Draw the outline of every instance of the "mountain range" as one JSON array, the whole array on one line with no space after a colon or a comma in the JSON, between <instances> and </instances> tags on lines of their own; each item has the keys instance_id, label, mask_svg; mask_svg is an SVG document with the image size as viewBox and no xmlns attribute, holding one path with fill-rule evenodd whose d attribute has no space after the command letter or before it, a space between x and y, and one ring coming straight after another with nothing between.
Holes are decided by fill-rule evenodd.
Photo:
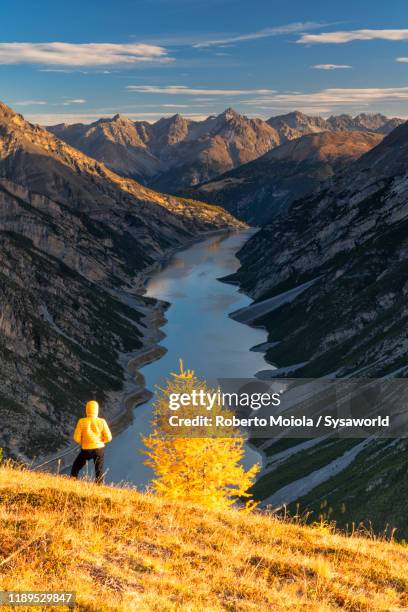
<instances>
[{"instance_id":1,"label":"mountain range","mask_svg":"<svg viewBox=\"0 0 408 612\"><path fill-rule=\"evenodd\" d=\"M283 143L311 133L326 131L367 131L386 134L403 121L396 118L390 119L380 114L361 114L354 117L347 115L334 116L326 120L320 117L312 117L299 112L273 117L266 121L258 118L251 119L229 108L217 116L211 116L201 121L193 121L178 114L168 118L163 118L153 124L143 121L133 121L118 114L110 119L101 119L89 125L79 124L63 124L47 127L51 132L74 147L102 162L120 175L134 178L156 189L170 193L177 193L185 188L205 182L223 173L255 159Z\"/></svg>"},{"instance_id":2,"label":"mountain range","mask_svg":"<svg viewBox=\"0 0 408 612\"><path fill-rule=\"evenodd\" d=\"M407 311L408 195L408 124L398 127L373 149L349 166L346 173L337 177L318 192L292 203L286 217L276 217L249 240L239 254L242 266L234 279L255 299L254 305L236 315L238 319L268 329L268 342L258 349L266 351L266 360L279 369L261 372L259 377L286 376L299 378L328 377L406 377L408 373ZM255 487L258 496L274 504L287 503L319 512L323 500L332 510L332 517L342 526L368 519L376 529L382 529L387 522L398 527L400 537L407 537L408 529L405 509L408 492L406 473L408 446L405 440L387 439L354 440L328 437L310 441L294 440L267 441L261 446L267 460L264 472Z\"/></svg>"},{"instance_id":3,"label":"mountain range","mask_svg":"<svg viewBox=\"0 0 408 612\"><path fill-rule=\"evenodd\" d=\"M316 116L309 116L298 111L294 111L287 114L271 117L267 122L270 126L275 128L278 132L280 136L280 142L295 139L307 134L325 131L352 131L375 132L383 134L388 134L404 121L398 117L391 118L379 113L361 113L353 117L347 114L333 115L326 119Z\"/></svg>"},{"instance_id":4,"label":"mountain range","mask_svg":"<svg viewBox=\"0 0 408 612\"><path fill-rule=\"evenodd\" d=\"M253 161L243 165L185 192L193 197L221 205L237 217L253 225L263 225L279 212L285 211L293 201L316 190L335 175L347 169L349 164L378 144L383 138L382 134L360 131L324 131L309 134L286 142Z\"/></svg>"},{"instance_id":5,"label":"mountain range","mask_svg":"<svg viewBox=\"0 0 408 612\"><path fill-rule=\"evenodd\" d=\"M0 325L0 420L8 425L0 430L0 445L13 457L31 457L63 446L91 388L103 399L110 398L111 415L123 405L123 388L128 385L125 354L149 345L155 333L147 324L161 314L154 302L139 295L145 274L167 254L207 231L241 227L240 223L221 209L198 202L161 194L115 174L105 166L69 146L41 127L33 125L5 105L0 103L0 298L1 302Z\"/></svg>"},{"instance_id":6,"label":"mountain range","mask_svg":"<svg viewBox=\"0 0 408 612\"><path fill-rule=\"evenodd\" d=\"M90 125L60 125L48 128L55 135L90 155L104 162L120 174L133 177L161 190L171 192L182 187L199 183L229 169L258 157L279 143L279 136L276 130L260 119L250 119L239 114L232 109L228 109L218 116L211 116L203 121L193 121L178 115L168 118L163 118L153 124L145 122L134 122L118 114L111 119L102 119Z\"/></svg>"}]
</instances>

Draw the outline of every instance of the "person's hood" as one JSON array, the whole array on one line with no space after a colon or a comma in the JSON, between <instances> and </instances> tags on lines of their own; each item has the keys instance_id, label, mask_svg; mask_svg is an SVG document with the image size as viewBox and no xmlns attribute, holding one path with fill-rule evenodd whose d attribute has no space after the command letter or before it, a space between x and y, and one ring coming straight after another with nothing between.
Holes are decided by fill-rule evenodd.
<instances>
[{"instance_id":1,"label":"person's hood","mask_svg":"<svg viewBox=\"0 0 408 612\"><path fill-rule=\"evenodd\" d=\"M97 402L93 400L86 403L86 416L89 417L97 417L99 412L99 407L98 402Z\"/></svg>"}]
</instances>

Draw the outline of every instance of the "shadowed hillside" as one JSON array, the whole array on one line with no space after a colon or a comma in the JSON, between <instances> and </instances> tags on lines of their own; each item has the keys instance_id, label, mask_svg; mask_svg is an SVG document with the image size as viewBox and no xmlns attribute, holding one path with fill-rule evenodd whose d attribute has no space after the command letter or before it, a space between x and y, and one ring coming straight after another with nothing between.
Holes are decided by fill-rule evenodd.
<instances>
[{"instance_id":1,"label":"shadowed hillside","mask_svg":"<svg viewBox=\"0 0 408 612\"><path fill-rule=\"evenodd\" d=\"M407 374L407 290L408 177L406 172L408 156L408 124L403 124L349 167L348 171L319 192L293 203L286 218L272 220L249 240L239 254L242 265L236 276L244 290L254 298L262 314L251 317L249 311L246 320L267 328L266 360L281 369L261 372L260 377L288 375L297 378L329 376L336 377L387 377L405 378ZM305 447L301 440L288 442L288 448L269 440L261 447L267 458L264 472L258 481L256 494L268 503L292 505L292 511L298 502L302 508L315 509L326 499L338 523L370 519L376 530L381 530L388 524L397 527L400 539L408 536L406 505L408 485L407 476L408 443L405 437L400 440L370 439L366 441L317 438ZM302 479L302 492L295 489Z\"/></svg>"},{"instance_id":2,"label":"shadowed hillside","mask_svg":"<svg viewBox=\"0 0 408 612\"><path fill-rule=\"evenodd\" d=\"M186 192L193 197L218 204L245 221L258 225L264 224L279 212L285 211L295 200L305 196L325 185L338 173L347 171L352 162L377 145L384 137L380 134L359 131L321 131L288 141L256 159Z\"/></svg>"}]
</instances>

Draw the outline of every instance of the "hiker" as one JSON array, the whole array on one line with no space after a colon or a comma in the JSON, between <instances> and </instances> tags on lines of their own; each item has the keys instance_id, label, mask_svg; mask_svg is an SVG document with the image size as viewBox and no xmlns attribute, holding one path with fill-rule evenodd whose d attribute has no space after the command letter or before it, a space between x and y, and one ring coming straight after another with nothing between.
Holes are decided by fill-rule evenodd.
<instances>
[{"instance_id":1,"label":"hiker","mask_svg":"<svg viewBox=\"0 0 408 612\"><path fill-rule=\"evenodd\" d=\"M71 476L77 478L80 471L85 465L87 461L93 459L95 470L95 481L100 484L103 483L104 473L104 445L112 440L112 435L105 419L98 417L99 407L98 402L93 400L86 403L86 417L78 420L73 437L74 441L81 446L81 450L73 463L71 471Z\"/></svg>"}]
</instances>

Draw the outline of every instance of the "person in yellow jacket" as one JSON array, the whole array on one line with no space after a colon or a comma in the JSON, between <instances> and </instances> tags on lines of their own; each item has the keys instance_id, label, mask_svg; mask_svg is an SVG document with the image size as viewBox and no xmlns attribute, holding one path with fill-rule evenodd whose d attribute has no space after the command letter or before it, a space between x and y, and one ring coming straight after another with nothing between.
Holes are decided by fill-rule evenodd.
<instances>
[{"instance_id":1,"label":"person in yellow jacket","mask_svg":"<svg viewBox=\"0 0 408 612\"><path fill-rule=\"evenodd\" d=\"M99 409L98 402L93 400L86 403L86 417L79 419L74 432L73 438L75 442L81 446L81 450L74 462L71 471L71 476L77 478L81 469L85 466L86 462L92 459L94 463L96 482L103 483L104 473L104 445L112 440L112 435L105 419L98 417Z\"/></svg>"}]
</instances>

